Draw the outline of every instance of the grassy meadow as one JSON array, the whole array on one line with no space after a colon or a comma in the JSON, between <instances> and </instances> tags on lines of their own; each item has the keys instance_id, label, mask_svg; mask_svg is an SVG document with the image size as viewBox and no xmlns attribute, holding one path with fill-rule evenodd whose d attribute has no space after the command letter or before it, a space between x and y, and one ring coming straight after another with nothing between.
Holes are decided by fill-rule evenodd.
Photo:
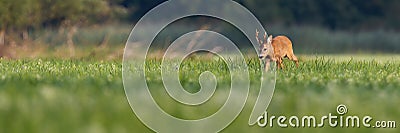
<instances>
[{"instance_id":1,"label":"grassy meadow","mask_svg":"<svg viewBox=\"0 0 400 133\"><path fill-rule=\"evenodd\" d=\"M121 61L106 61L71 59L20 59L16 60L0 59L0 132L5 133L25 132L58 133L80 132L93 133L113 132L117 133L134 132L151 132L137 118L132 111L125 96L122 82ZM253 102L259 87L260 67L258 59L247 59L251 79L250 94L244 109L237 119L222 132L337 132L399 132L400 114L399 108L400 102L400 55L363 55L359 56L351 55L302 55L300 67L296 68L294 64L285 59L286 69L277 71L276 89L267 112L276 115L296 115L300 117L306 115L322 116L331 113L336 113L336 105L343 104L347 105L349 115L357 115L361 117L365 115L370 115L376 120L396 120L397 129L361 128L334 128L327 126L323 128L288 128L248 126L247 123ZM214 73L218 81L216 94L222 97L213 97L205 106L193 107L186 107L165 96L160 75L160 68L161 60L151 59L147 63L148 69L146 69L147 83L158 104L167 112L175 116L189 119L201 118L213 113L223 104L225 95L223 93L228 91L230 86L230 77L229 72L223 61L217 59L213 60L191 59L185 60L181 66L181 84L188 92L196 92L200 87L198 83L198 75L205 70Z\"/></svg>"},{"instance_id":2,"label":"grassy meadow","mask_svg":"<svg viewBox=\"0 0 400 133\"><path fill-rule=\"evenodd\" d=\"M148 87L156 102L163 111L173 116L187 120L201 119L212 115L224 106L228 98L231 86L240 87L242 82L232 80L228 65L216 55L203 51L185 59L179 67L171 66L170 73L179 70L179 82L188 93L198 93L203 85L212 86L211 82L203 84L204 72L211 72L217 80L215 94L202 104L193 106L184 105L170 97L165 89L161 74L162 56L172 44L183 44L177 49L168 52L173 56L178 55L182 52L224 42L213 41L222 36L208 36L199 32L192 36L193 31L213 31L223 36L235 45L246 58L250 83L248 98L240 115L227 127L221 132L258 133L274 132L317 133L321 132L336 133L350 133L354 132L369 133L400 133L400 18L397 13L400 9L400 1L356 0L347 1L289 0L232 0L237 4L219 6L216 11L213 6L203 6L210 1L167 2L157 8L153 8L167 0L0 0L0 133L132 133L153 132L140 121L131 108L128 98L123 83L127 85L139 86L135 80L126 84L123 75L124 48L128 48L124 58L132 57L132 66L140 63L137 57L147 54L145 73ZM248 121L258 95L262 81L262 68L256 54L257 46L253 47L250 40L256 41L256 30L264 31L275 37L283 34L291 39L294 52L300 59L300 67L288 60L284 60L285 70L277 70L274 94L267 110L269 116L315 116L319 123L321 117L330 114L339 115L336 108L341 104L346 105L348 110L345 116L372 116L370 125L375 126L375 121L396 122L395 128L365 128L330 127L326 120L324 127L278 127L276 118L273 127L248 126ZM171 126L170 122L153 114L154 109L147 109L142 113L172 130L179 129ZM228 54L232 62L236 58L225 45L214 45L212 52ZM130 89L139 99L145 99L144 91L137 89ZM204 132L213 128L202 125L202 130L184 130L189 133ZM243 15L257 18L260 23L246 22L250 19L240 19ZM167 13L158 10L175 3L177 8L169 9ZM152 106L136 99L141 108ZM168 24L162 24L179 15L185 15ZM152 37L150 48L145 47L148 40L144 37ZM239 103L243 98L234 96L233 103ZM233 10L241 6L248 9L243 12ZM187 37L191 37L188 43L178 41ZM208 125L217 125L225 121L218 116L218 123ZM240 90L233 93L237 96L242 96ZM158 31L157 36L152 36L154 31ZM246 35L250 29L255 32ZM184 11L192 15L186 16ZM180 9L187 6L188 10ZM227 117L231 112L224 113ZM259 28L248 29L254 26ZM243 68L238 65L234 68Z\"/></svg>"}]
</instances>

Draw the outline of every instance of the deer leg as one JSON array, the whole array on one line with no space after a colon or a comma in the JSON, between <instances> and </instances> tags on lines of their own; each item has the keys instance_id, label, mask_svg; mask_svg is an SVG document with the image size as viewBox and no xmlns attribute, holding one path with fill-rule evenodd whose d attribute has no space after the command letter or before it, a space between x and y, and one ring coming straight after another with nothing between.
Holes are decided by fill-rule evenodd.
<instances>
[{"instance_id":1,"label":"deer leg","mask_svg":"<svg viewBox=\"0 0 400 133\"><path fill-rule=\"evenodd\" d=\"M283 58L280 58L279 61L280 61L280 65L282 70L284 69Z\"/></svg>"},{"instance_id":2,"label":"deer leg","mask_svg":"<svg viewBox=\"0 0 400 133\"><path fill-rule=\"evenodd\" d=\"M276 62L278 69L281 69L280 60L278 59L277 58Z\"/></svg>"},{"instance_id":3,"label":"deer leg","mask_svg":"<svg viewBox=\"0 0 400 133\"><path fill-rule=\"evenodd\" d=\"M296 63L296 67L299 67L299 62L297 57L293 54L293 61Z\"/></svg>"},{"instance_id":4,"label":"deer leg","mask_svg":"<svg viewBox=\"0 0 400 133\"><path fill-rule=\"evenodd\" d=\"M288 58L296 63L296 67L299 67L299 62L297 57L293 54L292 54L288 56Z\"/></svg>"},{"instance_id":5,"label":"deer leg","mask_svg":"<svg viewBox=\"0 0 400 133\"><path fill-rule=\"evenodd\" d=\"M271 60L270 59L266 59L266 61L265 59L264 69L266 73L269 69Z\"/></svg>"},{"instance_id":6,"label":"deer leg","mask_svg":"<svg viewBox=\"0 0 400 133\"><path fill-rule=\"evenodd\" d=\"M283 58L278 58L276 62L278 66L278 69L283 69L283 63L281 62L283 62L282 59Z\"/></svg>"}]
</instances>

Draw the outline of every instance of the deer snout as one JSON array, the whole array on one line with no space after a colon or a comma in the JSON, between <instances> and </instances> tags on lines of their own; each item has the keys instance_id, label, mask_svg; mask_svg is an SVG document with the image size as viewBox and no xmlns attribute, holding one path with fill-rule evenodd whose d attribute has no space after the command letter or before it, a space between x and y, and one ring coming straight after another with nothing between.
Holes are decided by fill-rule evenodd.
<instances>
[{"instance_id":1,"label":"deer snout","mask_svg":"<svg viewBox=\"0 0 400 133\"><path fill-rule=\"evenodd\" d=\"M259 58L262 59L265 57L261 55L260 56L259 54Z\"/></svg>"}]
</instances>

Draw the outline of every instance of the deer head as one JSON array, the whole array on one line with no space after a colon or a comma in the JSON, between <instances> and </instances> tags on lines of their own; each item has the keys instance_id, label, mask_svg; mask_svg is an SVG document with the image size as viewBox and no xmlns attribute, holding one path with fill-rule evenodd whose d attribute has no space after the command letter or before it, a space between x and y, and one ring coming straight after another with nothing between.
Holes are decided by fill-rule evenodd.
<instances>
[{"instance_id":1,"label":"deer head","mask_svg":"<svg viewBox=\"0 0 400 133\"><path fill-rule=\"evenodd\" d=\"M260 40L259 37L259 32L260 31L256 30L256 38L259 45L259 58L262 59L263 59L269 56L270 52L272 49L272 35L270 35L267 39L266 35L267 37L266 31L263 36L263 40Z\"/></svg>"}]
</instances>

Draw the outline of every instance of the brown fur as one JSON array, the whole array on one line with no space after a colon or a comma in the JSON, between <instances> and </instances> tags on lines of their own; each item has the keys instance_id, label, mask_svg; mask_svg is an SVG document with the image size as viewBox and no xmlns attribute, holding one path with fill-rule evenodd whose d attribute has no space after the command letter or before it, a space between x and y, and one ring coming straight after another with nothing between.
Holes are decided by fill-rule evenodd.
<instances>
[{"instance_id":1,"label":"brown fur","mask_svg":"<svg viewBox=\"0 0 400 133\"><path fill-rule=\"evenodd\" d=\"M270 35L267 40L266 35L265 33L264 37L264 41L260 41L258 38L258 30L256 33L256 37L260 45L260 53L259 58L261 59L265 59L266 63L265 70L268 70L268 66L270 61L275 61L278 67L278 68L283 69L284 67L283 62L283 58L287 57L288 59L293 61L295 62L297 67L299 66L298 61L298 59L294 54L291 40L288 37L284 36L278 36L274 38ZM273 53L272 54L271 49L273 49Z\"/></svg>"}]
</instances>

